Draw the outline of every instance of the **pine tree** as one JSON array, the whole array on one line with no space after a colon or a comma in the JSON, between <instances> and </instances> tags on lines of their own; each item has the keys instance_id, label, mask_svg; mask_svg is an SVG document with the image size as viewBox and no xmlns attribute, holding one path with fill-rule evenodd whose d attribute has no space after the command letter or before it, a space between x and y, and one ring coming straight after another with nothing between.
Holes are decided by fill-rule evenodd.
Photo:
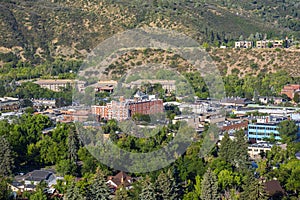
<instances>
[{"instance_id":1,"label":"pine tree","mask_svg":"<svg viewBox=\"0 0 300 200\"><path fill-rule=\"evenodd\" d=\"M98 168L96 171L96 173L94 179L87 192L87 200L92 200L96 199L103 200L108 200L110 195L110 191L105 179L103 172Z\"/></svg>"},{"instance_id":2,"label":"pine tree","mask_svg":"<svg viewBox=\"0 0 300 200\"><path fill-rule=\"evenodd\" d=\"M0 154L0 178L4 176L7 176L11 174L12 173L12 169L14 164L14 161L12 157L12 153L10 148L10 144L9 143L4 136L0 136L0 145L1 149Z\"/></svg>"},{"instance_id":3,"label":"pine tree","mask_svg":"<svg viewBox=\"0 0 300 200\"><path fill-rule=\"evenodd\" d=\"M242 200L267 200L268 198L268 196L264 188L264 187L263 183L260 182L251 175L248 179L247 181L246 179L246 184L243 186L244 192L242 192L241 197Z\"/></svg>"},{"instance_id":4,"label":"pine tree","mask_svg":"<svg viewBox=\"0 0 300 200\"><path fill-rule=\"evenodd\" d=\"M167 173L161 172L156 181L156 187L157 199L168 199L172 200L174 199L178 199L178 187L176 181L173 176L171 170L169 169Z\"/></svg>"},{"instance_id":5,"label":"pine tree","mask_svg":"<svg viewBox=\"0 0 300 200\"><path fill-rule=\"evenodd\" d=\"M231 163L234 158L234 150L233 146L234 144L232 140L230 138L228 133L225 133L223 138L220 143L221 144L220 146L219 153L219 157L226 161L226 162Z\"/></svg>"},{"instance_id":6,"label":"pine tree","mask_svg":"<svg viewBox=\"0 0 300 200\"><path fill-rule=\"evenodd\" d=\"M235 136L236 136L233 147L234 147L234 162L233 164L238 168L243 169L247 166L246 165L248 158L248 146L247 141L245 137L244 131L242 130L237 132L236 132Z\"/></svg>"},{"instance_id":7,"label":"pine tree","mask_svg":"<svg viewBox=\"0 0 300 200\"><path fill-rule=\"evenodd\" d=\"M123 186L121 186L121 187L117 189L114 199L115 200L130 200L130 199L127 189Z\"/></svg>"},{"instance_id":8,"label":"pine tree","mask_svg":"<svg viewBox=\"0 0 300 200\"><path fill-rule=\"evenodd\" d=\"M219 198L218 191L218 185L216 176L210 168L208 168L207 172L204 174L203 179L201 185L201 199L204 200L215 200Z\"/></svg>"},{"instance_id":9,"label":"pine tree","mask_svg":"<svg viewBox=\"0 0 300 200\"><path fill-rule=\"evenodd\" d=\"M79 148L79 141L76 133L73 128L74 127L71 127L68 135L68 151L69 159L73 162L77 162L78 158L78 153L77 155Z\"/></svg>"},{"instance_id":10,"label":"pine tree","mask_svg":"<svg viewBox=\"0 0 300 200\"><path fill-rule=\"evenodd\" d=\"M65 194L65 198L63 199L68 200L81 200L85 199L83 195L80 191L80 189L76 186L74 180L67 189L66 193Z\"/></svg>"},{"instance_id":11,"label":"pine tree","mask_svg":"<svg viewBox=\"0 0 300 200\"><path fill-rule=\"evenodd\" d=\"M155 189L153 183L152 184L151 180L149 176L146 176L146 177L142 183L142 191L139 196L140 198L140 200L155 200L156 198Z\"/></svg>"}]
</instances>

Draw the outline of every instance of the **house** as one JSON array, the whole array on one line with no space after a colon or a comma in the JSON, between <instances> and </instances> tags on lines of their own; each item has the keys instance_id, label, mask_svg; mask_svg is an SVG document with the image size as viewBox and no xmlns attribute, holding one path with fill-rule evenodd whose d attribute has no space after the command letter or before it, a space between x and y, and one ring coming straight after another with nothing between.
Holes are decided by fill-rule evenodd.
<instances>
[{"instance_id":1,"label":"house","mask_svg":"<svg viewBox=\"0 0 300 200\"><path fill-rule=\"evenodd\" d=\"M258 96L258 100L260 103L267 104L272 103L276 105L280 105L279 104L287 102L287 100L281 97L272 97L260 96L259 98Z\"/></svg>"},{"instance_id":2,"label":"house","mask_svg":"<svg viewBox=\"0 0 300 200\"><path fill-rule=\"evenodd\" d=\"M38 185L40 182L45 181L49 186L56 178L53 172L45 170L34 170L34 171L27 173L24 178L24 184L27 185Z\"/></svg>"},{"instance_id":3,"label":"house","mask_svg":"<svg viewBox=\"0 0 300 200\"><path fill-rule=\"evenodd\" d=\"M120 172L114 176L109 176L108 179L107 183L112 191L115 192L119 187L124 186L127 190L132 188L132 184L134 181L134 179L126 174L126 173L122 171Z\"/></svg>"},{"instance_id":4,"label":"house","mask_svg":"<svg viewBox=\"0 0 300 200\"><path fill-rule=\"evenodd\" d=\"M289 85L285 85L283 89L281 90L281 94L285 94L286 95L291 99L293 99L295 94L295 93L300 91L300 85L298 84L287 84Z\"/></svg>"},{"instance_id":5,"label":"house","mask_svg":"<svg viewBox=\"0 0 300 200\"><path fill-rule=\"evenodd\" d=\"M253 42L251 41L238 41L236 42L235 43L235 48L249 48L253 47Z\"/></svg>"}]
</instances>

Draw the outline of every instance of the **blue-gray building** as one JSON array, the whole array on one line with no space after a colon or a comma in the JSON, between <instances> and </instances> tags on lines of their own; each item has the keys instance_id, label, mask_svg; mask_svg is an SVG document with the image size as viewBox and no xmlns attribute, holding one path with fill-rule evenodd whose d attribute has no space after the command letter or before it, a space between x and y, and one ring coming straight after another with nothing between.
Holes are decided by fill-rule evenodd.
<instances>
[{"instance_id":1,"label":"blue-gray building","mask_svg":"<svg viewBox=\"0 0 300 200\"><path fill-rule=\"evenodd\" d=\"M282 117L277 117L265 116L260 118L258 118L256 123L249 124L248 127L248 140L254 140L258 142L264 141L265 138L269 138L273 135L274 135L276 140L280 140L281 138L279 133L277 129L280 122L287 119L288 118Z\"/></svg>"}]
</instances>

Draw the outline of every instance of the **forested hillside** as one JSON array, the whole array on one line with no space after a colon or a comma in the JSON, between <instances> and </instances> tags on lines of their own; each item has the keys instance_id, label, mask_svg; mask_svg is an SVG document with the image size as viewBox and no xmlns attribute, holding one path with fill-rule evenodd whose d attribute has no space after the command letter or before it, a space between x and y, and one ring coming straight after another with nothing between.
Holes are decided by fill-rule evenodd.
<instances>
[{"instance_id":1,"label":"forested hillside","mask_svg":"<svg viewBox=\"0 0 300 200\"><path fill-rule=\"evenodd\" d=\"M100 42L118 32L132 28L146 26L169 28L182 32L192 37L201 43L208 42L215 45L229 42L240 37L247 38L258 33L262 35L267 34L268 37L276 37L281 38L286 36L295 37L299 36L299 1L259 1L225 1L209 0L195 1L161 0L145 1L137 0L133 1L103 0L75 0L71 1L59 0L27 0L23 1L13 0L2 0L0 4L0 52L3 58L9 52L13 52L12 58L30 60L33 64L42 62L46 60L50 60L54 57L79 58L83 56Z\"/></svg>"}]
</instances>

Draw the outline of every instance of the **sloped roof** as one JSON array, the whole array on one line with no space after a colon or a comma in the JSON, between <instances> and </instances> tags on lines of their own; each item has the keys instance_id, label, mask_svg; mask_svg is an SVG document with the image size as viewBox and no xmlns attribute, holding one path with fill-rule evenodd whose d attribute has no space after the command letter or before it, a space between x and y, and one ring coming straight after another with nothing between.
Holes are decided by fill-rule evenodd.
<instances>
[{"instance_id":1,"label":"sloped roof","mask_svg":"<svg viewBox=\"0 0 300 200\"><path fill-rule=\"evenodd\" d=\"M269 181L265 182L265 189L267 193L271 196L282 194L282 196L285 192L281 186L279 182L280 181L274 180Z\"/></svg>"},{"instance_id":2,"label":"sloped roof","mask_svg":"<svg viewBox=\"0 0 300 200\"><path fill-rule=\"evenodd\" d=\"M132 183L132 177L128 176L125 172L122 171L120 172L116 175L114 176L110 176L108 179L115 183L117 186L118 187L122 185L123 184L126 188L126 186L130 186Z\"/></svg>"}]
</instances>

